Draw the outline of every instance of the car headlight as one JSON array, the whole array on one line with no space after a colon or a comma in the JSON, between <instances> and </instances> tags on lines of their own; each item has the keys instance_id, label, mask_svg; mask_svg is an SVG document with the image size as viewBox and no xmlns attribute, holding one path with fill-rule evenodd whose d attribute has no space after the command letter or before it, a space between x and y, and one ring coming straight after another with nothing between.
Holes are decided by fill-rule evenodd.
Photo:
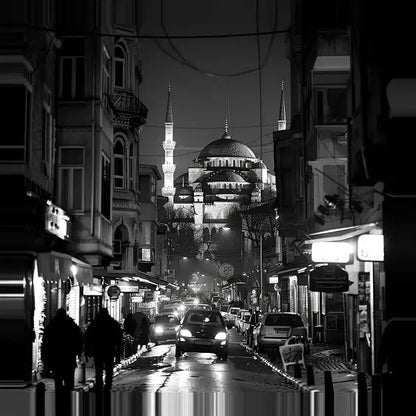
<instances>
[{"instance_id":1,"label":"car headlight","mask_svg":"<svg viewBox=\"0 0 416 416\"><path fill-rule=\"evenodd\" d=\"M216 334L215 339L220 340L225 340L227 336L227 333L225 332L220 332Z\"/></svg>"},{"instance_id":2,"label":"car headlight","mask_svg":"<svg viewBox=\"0 0 416 416\"><path fill-rule=\"evenodd\" d=\"M184 337L192 337L192 336L191 332L187 329L181 329L180 331L180 335Z\"/></svg>"},{"instance_id":3,"label":"car headlight","mask_svg":"<svg viewBox=\"0 0 416 416\"><path fill-rule=\"evenodd\" d=\"M163 327L161 326L157 326L154 328L154 332L157 334L159 334L163 333Z\"/></svg>"}]
</instances>

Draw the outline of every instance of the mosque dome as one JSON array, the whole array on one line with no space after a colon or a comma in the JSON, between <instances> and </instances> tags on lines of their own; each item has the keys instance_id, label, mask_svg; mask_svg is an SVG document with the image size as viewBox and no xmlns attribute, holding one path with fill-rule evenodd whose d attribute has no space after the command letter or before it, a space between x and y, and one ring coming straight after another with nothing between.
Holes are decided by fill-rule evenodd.
<instances>
[{"instance_id":1,"label":"mosque dome","mask_svg":"<svg viewBox=\"0 0 416 416\"><path fill-rule=\"evenodd\" d=\"M234 172L230 171L222 171L215 174L208 179L207 182L246 182L242 176Z\"/></svg>"},{"instance_id":2,"label":"mosque dome","mask_svg":"<svg viewBox=\"0 0 416 416\"><path fill-rule=\"evenodd\" d=\"M205 146L199 154L198 159L204 159L214 157L234 157L256 159L256 157L252 150L247 146L240 142L231 138L230 134L226 131L221 138L214 141Z\"/></svg>"}]
</instances>

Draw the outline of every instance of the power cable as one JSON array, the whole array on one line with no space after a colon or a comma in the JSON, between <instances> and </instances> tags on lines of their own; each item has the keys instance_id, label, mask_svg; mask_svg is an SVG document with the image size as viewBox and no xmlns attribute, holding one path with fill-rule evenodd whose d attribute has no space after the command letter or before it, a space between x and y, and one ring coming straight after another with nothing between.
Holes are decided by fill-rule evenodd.
<instances>
[{"instance_id":1,"label":"power cable","mask_svg":"<svg viewBox=\"0 0 416 416\"><path fill-rule=\"evenodd\" d=\"M168 51L156 40L156 43L162 52L179 63L205 75L213 77L235 77L240 76L251 73L257 71L266 65L270 56L271 51L277 29L277 12L275 13L275 17L274 28L265 57L263 62L258 64L255 68L252 68L247 70L231 73L215 73L206 71L201 69L194 64L183 55L173 43L171 39L174 38L169 35L164 22L164 0L161 0L161 23L165 36L169 44L177 56L174 55ZM259 32L257 29L256 34L259 43ZM275 8L277 11L277 0L275 3ZM283 31L287 33L287 30Z\"/></svg>"}]
</instances>

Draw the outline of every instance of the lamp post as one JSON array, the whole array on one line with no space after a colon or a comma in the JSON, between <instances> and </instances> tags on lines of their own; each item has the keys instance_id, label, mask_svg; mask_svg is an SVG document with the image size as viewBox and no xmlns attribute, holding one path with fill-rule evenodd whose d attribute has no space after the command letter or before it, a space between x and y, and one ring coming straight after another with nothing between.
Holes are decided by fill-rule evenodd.
<instances>
[{"instance_id":1,"label":"lamp post","mask_svg":"<svg viewBox=\"0 0 416 416\"><path fill-rule=\"evenodd\" d=\"M263 236L262 229L260 229L260 233L259 252L259 257L260 277L260 301L259 303L260 309L263 313Z\"/></svg>"}]
</instances>

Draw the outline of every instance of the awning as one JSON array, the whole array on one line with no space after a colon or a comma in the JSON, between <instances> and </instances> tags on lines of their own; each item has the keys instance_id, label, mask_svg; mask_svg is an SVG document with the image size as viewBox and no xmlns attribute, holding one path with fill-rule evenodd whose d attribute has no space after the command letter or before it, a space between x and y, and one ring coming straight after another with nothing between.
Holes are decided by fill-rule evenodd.
<instances>
[{"instance_id":1,"label":"awning","mask_svg":"<svg viewBox=\"0 0 416 416\"><path fill-rule=\"evenodd\" d=\"M95 277L116 280L114 279L120 280L137 282L140 286L153 289L159 285L158 283L151 281L152 277L149 276L144 273L140 272L134 272L136 273L115 270L111 271L107 271L104 269L93 268L93 274Z\"/></svg>"},{"instance_id":2,"label":"awning","mask_svg":"<svg viewBox=\"0 0 416 416\"><path fill-rule=\"evenodd\" d=\"M286 275L295 275L299 273L302 273L306 271L308 265L306 264L302 264L300 265L296 265L298 266L291 265L285 268L281 269L274 273L274 275L280 276L282 277Z\"/></svg>"},{"instance_id":3,"label":"awning","mask_svg":"<svg viewBox=\"0 0 416 416\"><path fill-rule=\"evenodd\" d=\"M80 284L84 285L87 284L96 284L100 283L98 280L94 281L93 273L91 265L80 260L74 257L71 258L72 264L76 266L76 271L74 276Z\"/></svg>"},{"instance_id":4,"label":"awning","mask_svg":"<svg viewBox=\"0 0 416 416\"><path fill-rule=\"evenodd\" d=\"M52 251L53 252L48 252L38 253L37 256L38 274L46 280L52 281L56 281L56 282L60 280L65 281L69 279L72 275L71 269L72 263L72 258L70 255Z\"/></svg>"},{"instance_id":5,"label":"awning","mask_svg":"<svg viewBox=\"0 0 416 416\"><path fill-rule=\"evenodd\" d=\"M92 266L68 254L53 251L49 252L37 253L37 262L39 275L44 277L45 280L57 281L60 280L65 281L74 276L80 284L93 284L94 282L92 270ZM77 267L75 271L70 268L74 265Z\"/></svg>"},{"instance_id":6,"label":"awning","mask_svg":"<svg viewBox=\"0 0 416 416\"><path fill-rule=\"evenodd\" d=\"M309 235L310 239L304 241L304 245L310 245L315 242L321 242L342 241L367 233L374 230L381 230L379 223L371 223L367 224L335 229L326 230L321 232L314 233Z\"/></svg>"}]
</instances>

